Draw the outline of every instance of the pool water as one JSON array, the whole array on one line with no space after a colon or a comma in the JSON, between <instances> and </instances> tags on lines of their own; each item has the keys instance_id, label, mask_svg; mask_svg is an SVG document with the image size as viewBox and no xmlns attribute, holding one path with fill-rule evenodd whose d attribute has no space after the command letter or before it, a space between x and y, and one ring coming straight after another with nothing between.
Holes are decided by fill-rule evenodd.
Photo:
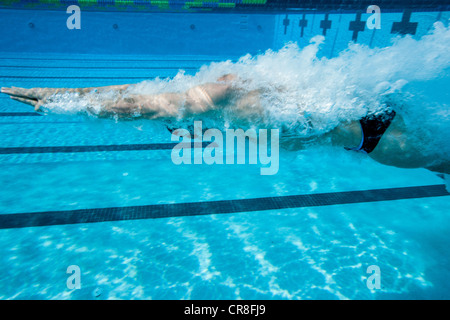
<instances>
[{"instance_id":1,"label":"pool water","mask_svg":"<svg viewBox=\"0 0 450 320\"><path fill-rule=\"evenodd\" d=\"M186 216L164 218L0 229L0 299L450 299L450 265L448 245L450 239L449 196L432 197L268 210L194 216L195 212L186 212ZM32 115L32 107L16 103L3 94L0 98L0 136L2 152L0 156L0 215L12 214L202 202L289 196L389 188L442 185L444 180L426 169L403 169L382 165L361 154L320 145L299 151L280 150L279 171L274 175L260 175L260 165L176 165L171 162L171 149L125 151L53 152L31 153L25 148L148 144L171 143L170 134L162 123L139 119L128 121L95 118L69 111ZM76 87L134 83L158 77L175 77L180 69L186 70L182 78L192 76L204 66L228 60L236 62L246 51L256 55L261 48L281 49L284 33L271 34L269 45L262 35L246 49L234 44L217 55L211 47L194 50L178 44L181 55L170 47L154 49L168 52L143 53L141 48L131 48L129 54L115 50L106 52L106 40L88 54L85 46L74 53L66 48L73 46L69 41L59 52L44 46L31 49L21 42L0 52L1 86L34 87ZM411 84L419 87L427 98L431 94L439 106L448 106L448 96L441 88L448 86L448 61L444 56L441 71L445 75L430 84L427 77ZM81 271L81 289L69 289L67 267L77 265ZM377 265L381 273L381 289L369 289L367 267ZM283 15L249 16L249 26L264 24L269 20L277 27ZM32 17L33 13L20 11L18 17ZM327 37L322 54L330 54ZM199 19L196 23L197 31L203 23ZM109 21L106 12L99 17ZM0 13L7 16L8 10L1 9ZM30 31L17 28L23 35ZM189 14L181 18L189 22ZM238 42L246 36L238 36Z\"/></svg>"}]
</instances>

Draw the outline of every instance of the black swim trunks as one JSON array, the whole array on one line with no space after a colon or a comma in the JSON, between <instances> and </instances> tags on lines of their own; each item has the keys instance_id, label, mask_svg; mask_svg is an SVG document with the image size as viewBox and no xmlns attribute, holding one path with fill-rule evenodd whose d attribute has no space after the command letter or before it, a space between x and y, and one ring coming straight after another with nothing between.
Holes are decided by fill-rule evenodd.
<instances>
[{"instance_id":1,"label":"black swim trunks","mask_svg":"<svg viewBox=\"0 0 450 320\"><path fill-rule=\"evenodd\" d=\"M360 123L362 131L362 137L361 142L359 146L355 148L351 148L345 147L346 150L361 151L359 152L369 153L373 151L379 142L382 136L390 125L396 114L394 110L390 109L380 114L367 116L361 119Z\"/></svg>"}]
</instances>

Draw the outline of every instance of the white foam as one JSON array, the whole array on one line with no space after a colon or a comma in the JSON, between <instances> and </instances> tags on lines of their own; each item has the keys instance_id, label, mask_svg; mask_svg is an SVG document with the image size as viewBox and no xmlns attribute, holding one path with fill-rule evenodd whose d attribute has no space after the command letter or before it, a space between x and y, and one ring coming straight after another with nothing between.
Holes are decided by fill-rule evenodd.
<instances>
[{"instance_id":1,"label":"white foam","mask_svg":"<svg viewBox=\"0 0 450 320\"><path fill-rule=\"evenodd\" d=\"M325 57L320 58L319 50L324 38L320 36L313 37L309 46L301 48L295 43L289 43L279 51L269 50L259 55L245 55L236 62L227 61L205 65L194 75L187 75L182 70L172 79L158 79L142 82L131 87L127 92L135 94L154 94L164 92L183 92L196 85L207 82L213 82L224 74L233 73L239 76L238 85L249 91L259 89L262 93L262 103L266 114L266 118L251 124L257 126L266 126L282 128L297 135L309 136L327 132L340 123L358 119L369 112L376 112L386 107L387 102L405 117L405 122L423 130L424 125L430 128L429 132L421 133L421 137L428 137L433 140L433 148L450 149L448 142L450 135L450 111L445 102L433 100L436 93L434 82L449 83L450 53L450 27L446 28L442 22L436 22L430 33L417 40L409 36L395 38L390 46L382 48L369 48L368 46L352 43L336 57L329 59ZM77 113L87 111L95 115L100 110L104 101L118 98L112 92L99 95L92 94L82 98L74 94L55 97L46 107L50 111L62 113ZM215 127L219 128L223 125L239 121L236 115L227 111L220 115L215 114L213 119L209 119Z\"/></svg>"}]
</instances>

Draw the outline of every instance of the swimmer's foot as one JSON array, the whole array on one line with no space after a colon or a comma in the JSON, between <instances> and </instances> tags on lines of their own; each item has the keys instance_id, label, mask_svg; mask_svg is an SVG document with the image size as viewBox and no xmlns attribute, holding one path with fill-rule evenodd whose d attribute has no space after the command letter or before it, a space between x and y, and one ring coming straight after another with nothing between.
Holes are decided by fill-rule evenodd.
<instances>
[{"instance_id":1,"label":"swimmer's foot","mask_svg":"<svg viewBox=\"0 0 450 320\"><path fill-rule=\"evenodd\" d=\"M450 175L448 174L442 174L444 175L444 179L443 177L445 183L446 189L450 194Z\"/></svg>"},{"instance_id":2,"label":"swimmer's foot","mask_svg":"<svg viewBox=\"0 0 450 320\"><path fill-rule=\"evenodd\" d=\"M450 194L450 174L440 173L436 173L437 176L444 180L444 183L446 187L446 189Z\"/></svg>"},{"instance_id":3,"label":"swimmer's foot","mask_svg":"<svg viewBox=\"0 0 450 320\"><path fill-rule=\"evenodd\" d=\"M437 173L436 175L442 179L446 180L445 179L445 175L442 173Z\"/></svg>"}]
</instances>

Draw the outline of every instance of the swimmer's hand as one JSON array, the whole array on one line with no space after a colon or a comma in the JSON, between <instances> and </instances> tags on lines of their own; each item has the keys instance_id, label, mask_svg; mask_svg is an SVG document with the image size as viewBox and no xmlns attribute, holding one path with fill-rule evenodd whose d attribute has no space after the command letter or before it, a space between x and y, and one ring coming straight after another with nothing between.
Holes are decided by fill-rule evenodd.
<instances>
[{"instance_id":1,"label":"swimmer's hand","mask_svg":"<svg viewBox=\"0 0 450 320\"><path fill-rule=\"evenodd\" d=\"M93 92L98 93L109 91L113 91L121 93L128 89L129 83L124 85L116 85L100 87L74 88L34 88L28 89L16 87L2 87L0 92L10 95L11 99L33 106L36 111L39 111L40 107L44 105L47 101L49 97L56 94L73 93L77 93L81 95Z\"/></svg>"},{"instance_id":2,"label":"swimmer's hand","mask_svg":"<svg viewBox=\"0 0 450 320\"><path fill-rule=\"evenodd\" d=\"M16 87L12 87L10 88L6 87L2 87L1 92L9 95L11 99L30 105L34 107L35 111L39 111L40 107L45 104L48 98L55 93L56 93L55 89L47 88L36 88L28 89Z\"/></svg>"}]
</instances>

